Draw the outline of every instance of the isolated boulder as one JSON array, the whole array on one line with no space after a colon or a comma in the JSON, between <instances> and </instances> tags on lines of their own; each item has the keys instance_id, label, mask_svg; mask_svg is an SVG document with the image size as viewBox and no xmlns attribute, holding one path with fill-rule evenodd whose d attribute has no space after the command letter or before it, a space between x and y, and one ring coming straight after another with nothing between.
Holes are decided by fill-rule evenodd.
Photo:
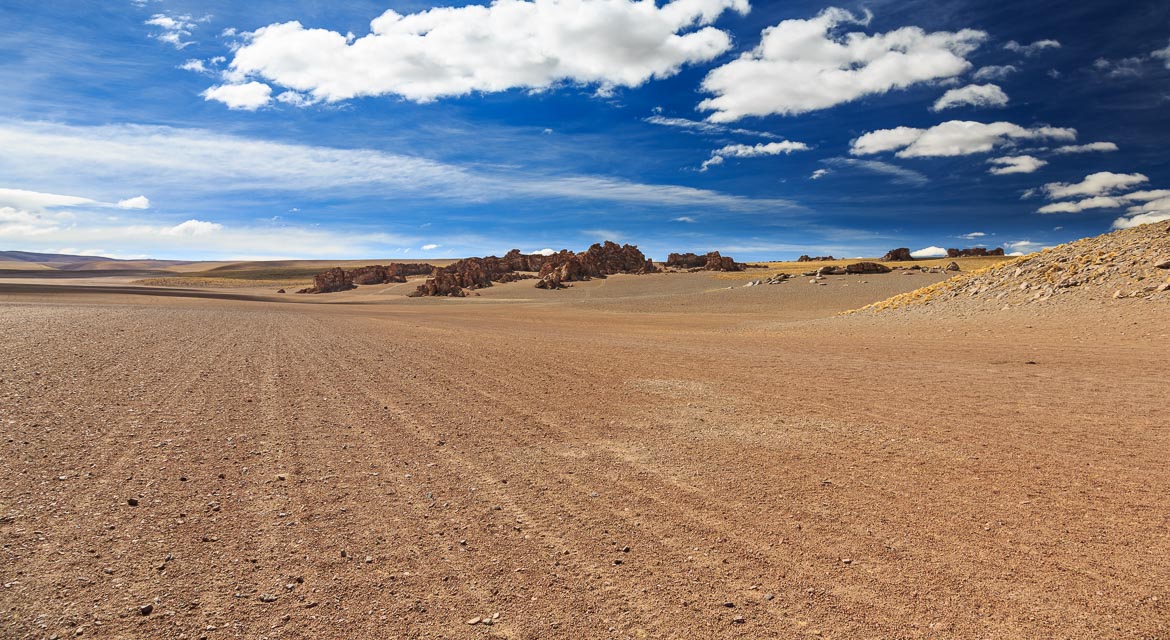
<instances>
[{"instance_id":1,"label":"isolated boulder","mask_svg":"<svg viewBox=\"0 0 1170 640\"><path fill-rule=\"evenodd\" d=\"M914 261L914 259L909 248L904 247L890 250L881 259L881 261L886 262Z\"/></svg>"},{"instance_id":2,"label":"isolated boulder","mask_svg":"<svg viewBox=\"0 0 1170 640\"><path fill-rule=\"evenodd\" d=\"M849 274L873 274L890 273L892 269L882 264L875 262L864 261L847 265L844 270Z\"/></svg>"},{"instance_id":3,"label":"isolated boulder","mask_svg":"<svg viewBox=\"0 0 1170 640\"><path fill-rule=\"evenodd\" d=\"M956 272L961 270L959 265L955 261L951 261L944 267L944 271L951 272Z\"/></svg>"},{"instance_id":4,"label":"isolated boulder","mask_svg":"<svg viewBox=\"0 0 1170 640\"><path fill-rule=\"evenodd\" d=\"M815 273L817 276L836 275L844 275L848 272L846 269L838 266L826 266L818 269Z\"/></svg>"}]
</instances>

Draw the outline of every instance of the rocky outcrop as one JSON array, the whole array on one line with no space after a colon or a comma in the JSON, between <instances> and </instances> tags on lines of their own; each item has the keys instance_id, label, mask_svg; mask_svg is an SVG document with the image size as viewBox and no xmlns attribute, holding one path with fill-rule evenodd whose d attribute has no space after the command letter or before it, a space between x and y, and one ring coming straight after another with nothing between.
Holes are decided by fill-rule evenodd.
<instances>
[{"instance_id":1,"label":"rocky outcrop","mask_svg":"<svg viewBox=\"0 0 1170 640\"><path fill-rule=\"evenodd\" d=\"M583 252L575 254L567 250L549 255L522 253L515 248L502 257L467 258L441 268L435 268L426 282L419 286L412 296L451 296L466 295L467 291L491 286L495 283L511 282L524 279L539 277L538 288L556 289L565 287L561 283L599 278L618 273L649 273L657 271L657 267L633 245L620 245L609 241L593 245Z\"/></svg>"},{"instance_id":2,"label":"rocky outcrop","mask_svg":"<svg viewBox=\"0 0 1170 640\"><path fill-rule=\"evenodd\" d=\"M435 269L434 273L409 296L411 297L430 296L465 297L467 293L456 274L447 272L440 269Z\"/></svg>"},{"instance_id":3,"label":"rocky outcrop","mask_svg":"<svg viewBox=\"0 0 1170 640\"><path fill-rule=\"evenodd\" d=\"M558 289L566 287L563 283L600 278L619 273L634 274L654 273L658 271L657 266L633 245L620 245L607 241L604 243L594 244L587 250L560 260L546 261L539 273L539 281L535 287L546 289Z\"/></svg>"},{"instance_id":4,"label":"rocky outcrop","mask_svg":"<svg viewBox=\"0 0 1170 640\"><path fill-rule=\"evenodd\" d=\"M315 276L313 287L302 289L297 293L329 293L354 289L358 285L363 285L406 282L406 275L422 275L430 272L434 269L433 265L422 263L391 263L387 265L374 265L359 267L351 270L335 267Z\"/></svg>"},{"instance_id":5,"label":"rocky outcrop","mask_svg":"<svg viewBox=\"0 0 1170 640\"><path fill-rule=\"evenodd\" d=\"M891 268L879 263L866 261L850 264L845 267L845 272L849 274L878 274L892 272Z\"/></svg>"},{"instance_id":6,"label":"rocky outcrop","mask_svg":"<svg viewBox=\"0 0 1170 640\"><path fill-rule=\"evenodd\" d=\"M802 255L798 258L797 262L809 262L828 261L832 261L836 259L832 256L816 256Z\"/></svg>"},{"instance_id":7,"label":"rocky outcrop","mask_svg":"<svg viewBox=\"0 0 1170 640\"><path fill-rule=\"evenodd\" d=\"M826 266L818 269L814 272L816 276L839 275L844 275L848 272L844 268L837 266Z\"/></svg>"},{"instance_id":8,"label":"rocky outcrop","mask_svg":"<svg viewBox=\"0 0 1170 640\"><path fill-rule=\"evenodd\" d=\"M882 262L890 262L913 261L914 259L909 248L904 247L891 250L884 255L881 259Z\"/></svg>"},{"instance_id":9,"label":"rocky outcrop","mask_svg":"<svg viewBox=\"0 0 1170 640\"><path fill-rule=\"evenodd\" d=\"M947 248L947 258L968 257L1004 256L1004 249L998 248L989 250L983 247L976 247L972 248L964 249Z\"/></svg>"},{"instance_id":10,"label":"rocky outcrop","mask_svg":"<svg viewBox=\"0 0 1170 640\"><path fill-rule=\"evenodd\" d=\"M339 267L335 267L315 276L313 287L300 290L298 293L329 293L349 290L356 288L353 282L351 274L345 270Z\"/></svg>"},{"instance_id":11,"label":"rocky outcrop","mask_svg":"<svg viewBox=\"0 0 1170 640\"><path fill-rule=\"evenodd\" d=\"M952 261L945 266L943 270L947 272L956 272L961 270L959 265L956 262Z\"/></svg>"},{"instance_id":12,"label":"rocky outcrop","mask_svg":"<svg viewBox=\"0 0 1170 640\"><path fill-rule=\"evenodd\" d=\"M703 255L699 255L692 253L685 253L681 254L675 253L669 254L666 266L673 269L683 270L730 271L744 271L744 265L736 262L730 257L722 256L717 250Z\"/></svg>"}]
</instances>

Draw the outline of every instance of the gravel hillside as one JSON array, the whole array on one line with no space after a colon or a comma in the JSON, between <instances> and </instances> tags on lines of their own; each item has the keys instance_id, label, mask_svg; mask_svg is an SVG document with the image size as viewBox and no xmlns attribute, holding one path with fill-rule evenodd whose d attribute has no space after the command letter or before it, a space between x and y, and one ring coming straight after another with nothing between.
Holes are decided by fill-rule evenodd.
<instances>
[{"instance_id":1,"label":"gravel hillside","mask_svg":"<svg viewBox=\"0 0 1170 640\"><path fill-rule=\"evenodd\" d=\"M878 312L892 309L928 307L938 309L972 310L1030 305L1053 305L1133 298L1164 302L1170 301L1170 222L1161 222L1087 238L1007 261L873 304L859 310Z\"/></svg>"}]
</instances>

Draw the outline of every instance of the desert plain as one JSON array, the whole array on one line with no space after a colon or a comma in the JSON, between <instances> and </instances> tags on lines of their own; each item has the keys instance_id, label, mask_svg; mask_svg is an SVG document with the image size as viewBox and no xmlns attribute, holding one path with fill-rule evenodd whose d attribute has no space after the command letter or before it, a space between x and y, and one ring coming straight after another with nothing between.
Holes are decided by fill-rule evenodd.
<instances>
[{"instance_id":1,"label":"desert plain","mask_svg":"<svg viewBox=\"0 0 1170 640\"><path fill-rule=\"evenodd\" d=\"M524 281L496 285L464 299L406 298L412 283L372 286L325 296L276 295L277 273L197 288L143 285L140 274L6 272L0 286L0 634L6 638L1087 638L1170 638L1170 319L1164 298L1098 294L989 306L929 305L841 314L950 277L927 273L836 276L746 287L770 271L617 275L545 292Z\"/></svg>"}]
</instances>

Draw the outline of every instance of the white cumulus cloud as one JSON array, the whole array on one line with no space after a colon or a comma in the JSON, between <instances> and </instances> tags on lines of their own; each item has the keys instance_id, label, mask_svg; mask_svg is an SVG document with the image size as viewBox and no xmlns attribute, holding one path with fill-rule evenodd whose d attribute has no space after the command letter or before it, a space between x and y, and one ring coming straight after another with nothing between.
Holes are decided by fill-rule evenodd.
<instances>
[{"instance_id":1,"label":"white cumulus cloud","mask_svg":"<svg viewBox=\"0 0 1170 640\"><path fill-rule=\"evenodd\" d=\"M973 85L948 90L932 105L932 110L935 111L962 106L989 107L998 107L1005 106L1009 101L1008 97L998 85L993 84Z\"/></svg>"},{"instance_id":2,"label":"white cumulus cloud","mask_svg":"<svg viewBox=\"0 0 1170 640\"><path fill-rule=\"evenodd\" d=\"M421 247L421 250L425 251L429 251L434 250L440 247L442 245L432 243L430 244L426 244Z\"/></svg>"},{"instance_id":3,"label":"white cumulus cloud","mask_svg":"<svg viewBox=\"0 0 1170 640\"><path fill-rule=\"evenodd\" d=\"M986 32L968 29L955 32L926 32L918 27L905 27L888 32L870 35L860 32L841 34L837 30L844 25L867 25L870 16L859 17L841 8L827 8L814 18L786 20L763 30L759 45L736 59L710 71L702 82L702 90L715 96L702 101L698 106L700 110L713 112L707 119L713 122L731 122L748 116L793 115L821 109L929 81L954 77L966 72L972 66L965 58L987 38Z\"/></svg>"},{"instance_id":4,"label":"white cumulus cloud","mask_svg":"<svg viewBox=\"0 0 1170 640\"><path fill-rule=\"evenodd\" d=\"M1008 156L990 159L987 161L994 166L988 170L990 174L997 175L1020 174L1033 173L1049 163L1047 161L1028 155L1021 155L1019 156Z\"/></svg>"},{"instance_id":5,"label":"white cumulus cloud","mask_svg":"<svg viewBox=\"0 0 1170 640\"><path fill-rule=\"evenodd\" d=\"M676 0L658 7L653 1L609 0L497 0L488 6L439 7L404 15L390 9L370 22L370 34L359 37L319 28L307 28L298 22L275 23L245 34L229 65L228 75L235 85L254 78L309 95L317 101L335 102L363 96L396 95L419 103L477 92L498 92L516 88L542 90L563 82L598 86L601 94L676 74L683 65L711 60L731 48L730 34L709 25L727 10L748 13L748 0Z\"/></svg>"},{"instance_id":6,"label":"white cumulus cloud","mask_svg":"<svg viewBox=\"0 0 1170 640\"><path fill-rule=\"evenodd\" d=\"M917 258L928 258L947 257L947 251L945 248L934 246L930 246L925 248L920 249L911 252L911 256Z\"/></svg>"},{"instance_id":7,"label":"white cumulus cloud","mask_svg":"<svg viewBox=\"0 0 1170 640\"><path fill-rule=\"evenodd\" d=\"M723 164L725 158L732 157L745 158L765 156L771 156L783 154L788 155L795 151L805 151L811 148L802 142L782 141L752 145L738 144L728 145L713 151L711 157L702 164L700 171L706 171L711 166Z\"/></svg>"},{"instance_id":8,"label":"white cumulus cloud","mask_svg":"<svg viewBox=\"0 0 1170 640\"><path fill-rule=\"evenodd\" d=\"M1043 185L1042 189L1050 199L1061 199L1082 196L1095 196L1108 194L1147 182L1148 177L1140 173L1126 174L1120 174L1106 171L1088 175L1080 183L1064 183L1056 182Z\"/></svg>"},{"instance_id":9,"label":"white cumulus cloud","mask_svg":"<svg viewBox=\"0 0 1170 640\"><path fill-rule=\"evenodd\" d=\"M850 153L854 155L867 155L897 150L897 157L938 157L967 155L986 152L1024 140L1051 139L1073 141L1077 135L1074 129L1044 126L1029 128L1006 122L985 123L955 120L942 123L928 129L905 127L868 132L853 141Z\"/></svg>"},{"instance_id":10,"label":"white cumulus cloud","mask_svg":"<svg viewBox=\"0 0 1170 640\"><path fill-rule=\"evenodd\" d=\"M1165 209L1160 211L1120 217L1114 221L1112 227L1115 229L1123 229L1132 228L1141 225L1170 220L1170 205Z\"/></svg>"},{"instance_id":11,"label":"white cumulus cloud","mask_svg":"<svg viewBox=\"0 0 1170 640\"><path fill-rule=\"evenodd\" d=\"M122 209L148 209L150 206L150 202L148 198L142 195L121 200L116 203L116 207Z\"/></svg>"},{"instance_id":12,"label":"white cumulus cloud","mask_svg":"<svg viewBox=\"0 0 1170 640\"><path fill-rule=\"evenodd\" d=\"M1089 209L1110 208L1117 208L1123 205L1123 201L1117 198L1104 196L1095 196L1075 201L1071 201L1052 203L1041 207L1036 211L1041 214L1064 213L1078 213Z\"/></svg>"},{"instance_id":13,"label":"white cumulus cloud","mask_svg":"<svg viewBox=\"0 0 1170 640\"><path fill-rule=\"evenodd\" d=\"M271 100L272 87L259 82L251 81L246 83L217 85L207 89L201 95L208 101L215 100L223 103L231 109L254 111L268 104Z\"/></svg>"}]
</instances>

